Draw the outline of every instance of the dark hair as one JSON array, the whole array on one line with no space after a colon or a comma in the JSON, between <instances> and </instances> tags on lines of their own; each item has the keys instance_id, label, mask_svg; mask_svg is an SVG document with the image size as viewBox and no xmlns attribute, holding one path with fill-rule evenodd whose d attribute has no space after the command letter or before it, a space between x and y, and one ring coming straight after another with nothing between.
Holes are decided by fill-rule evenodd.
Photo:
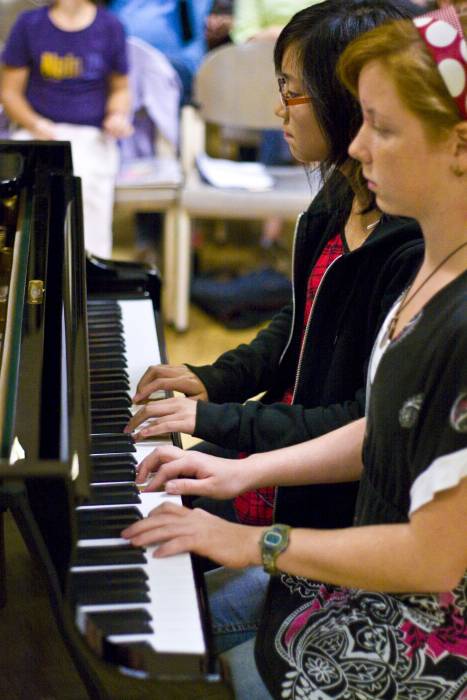
<instances>
[{"instance_id":1,"label":"dark hair","mask_svg":"<svg viewBox=\"0 0 467 700\"><path fill-rule=\"evenodd\" d=\"M360 172L360 165L348 157L348 148L361 125L361 112L358 102L343 86L338 79L336 70L339 57L351 40L391 19L409 18L421 13L421 8L408 0L326 0L296 13L279 35L274 52L275 71L280 73L284 56L287 50L292 48L301 71L303 84L306 92L311 98L316 118L328 145L328 157L320 166L323 177L327 179L334 170L348 161L349 165L346 173L353 187L364 199L368 199L368 192Z\"/></svg>"}]
</instances>

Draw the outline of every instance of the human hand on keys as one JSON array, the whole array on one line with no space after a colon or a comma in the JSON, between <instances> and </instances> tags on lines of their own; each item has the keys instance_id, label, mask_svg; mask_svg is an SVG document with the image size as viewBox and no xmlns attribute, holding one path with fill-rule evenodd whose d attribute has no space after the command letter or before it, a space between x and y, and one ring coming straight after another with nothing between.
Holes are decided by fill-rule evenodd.
<instances>
[{"instance_id":1,"label":"human hand on keys","mask_svg":"<svg viewBox=\"0 0 467 700\"><path fill-rule=\"evenodd\" d=\"M168 391L176 391L184 394L192 399L208 401L208 396L207 391L204 385L196 375L184 365L178 365L160 364L151 366L148 368L138 383L136 392L133 398L134 403L139 403L148 399L153 393L161 390Z\"/></svg>"},{"instance_id":2,"label":"human hand on keys","mask_svg":"<svg viewBox=\"0 0 467 700\"><path fill-rule=\"evenodd\" d=\"M153 557L160 558L186 552L193 552L216 561L221 565L233 568L240 568L261 563L259 543L261 532L264 528L235 524L213 515L199 508L191 509L168 502L166 502L154 510L146 517L122 531L122 537L131 541L134 546L141 547L158 544Z\"/></svg>"},{"instance_id":3,"label":"human hand on keys","mask_svg":"<svg viewBox=\"0 0 467 700\"><path fill-rule=\"evenodd\" d=\"M167 399L148 401L133 415L123 432L132 433L135 441L146 439L153 436L159 436L174 432L179 432L192 435L195 430L197 402L191 398L179 397ZM136 433L139 425L141 429Z\"/></svg>"},{"instance_id":4,"label":"human hand on keys","mask_svg":"<svg viewBox=\"0 0 467 700\"><path fill-rule=\"evenodd\" d=\"M163 446L155 449L139 464L137 472L136 483L140 485L146 484L144 491L156 491L164 489L167 493L175 495L192 495L205 496L221 499L228 499L250 489L249 476L251 470L239 468L238 460L216 457L192 450L187 451L171 446Z\"/></svg>"}]
</instances>

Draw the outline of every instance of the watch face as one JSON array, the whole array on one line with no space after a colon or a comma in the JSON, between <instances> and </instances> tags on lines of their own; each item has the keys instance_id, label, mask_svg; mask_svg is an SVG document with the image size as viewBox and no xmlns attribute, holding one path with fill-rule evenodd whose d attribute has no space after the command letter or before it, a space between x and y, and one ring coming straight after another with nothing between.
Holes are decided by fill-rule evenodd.
<instances>
[{"instance_id":1,"label":"watch face","mask_svg":"<svg viewBox=\"0 0 467 700\"><path fill-rule=\"evenodd\" d=\"M267 531L264 537L264 543L268 546L274 547L278 545L282 542L282 536L280 533L272 531Z\"/></svg>"}]
</instances>

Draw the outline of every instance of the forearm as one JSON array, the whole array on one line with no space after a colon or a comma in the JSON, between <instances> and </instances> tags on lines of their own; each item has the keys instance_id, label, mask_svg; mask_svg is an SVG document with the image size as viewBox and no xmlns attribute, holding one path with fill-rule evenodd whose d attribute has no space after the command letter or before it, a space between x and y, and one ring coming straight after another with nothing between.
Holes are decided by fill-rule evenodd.
<instances>
[{"instance_id":1,"label":"forearm","mask_svg":"<svg viewBox=\"0 0 467 700\"><path fill-rule=\"evenodd\" d=\"M319 483L338 483L359 480L362 469L361 453L366 420L362 418L320 437L303 443L278 450L252 455L242 461L241 469L245 480L245 491L265 486L288 486Z\"/></svg>"},{"instance_id":2,"label":"forearm","mask_svg":"<svg viewBox=\"0 0 467 700\"><path fill-rule=\"evenodd\" d=\"M187 367L200 378L207 390L209 400L216 403L235 402L242 403L246 400L271 387L277 381L280 359L286 345L290 332L292 313L292 307L288 306L276 314L266 329L262 330L249 344L242 344L232 350L227 351L217 358L215 362L209 365L195 367L187 363Z\"/></svg>"},{"instance_id":3,"label":"forearm","mask_svg":"<svg viewBox=\"0 0 467 700\"><path fill-rule=\"evenodd\" d=\"M40 121L44 118L34 110L24 95L8 90L2 90L1 98L6 113L12 122L23 128L33 132Z\"/></svg>"},{"instance_id":4,"label":"forearm","mask_svg":"<svg viewBox=\"0 0 467 700\"><path fill-rule=\"evenodd\" d=\"M128 117L129 113L130 113L131 101L130 93L128 87L122 86L111 90L107 99L106 106L106 115L115 114L120 114Z\"/></svg>"},{"instance_id":5,"label":"forearm","mask_svg":"<svg viewBox=\"0 0 467 700\"><path fill-rule=\"evenodd\" d=\"M411 524L381 525L333 530L312 530L292 529L289 548L278 557L277 564L281 571L331 584L376 591L401 592L448 591L458 582L445 573L449 566L442 566L441 557L435 548L429 548L416 537Z\"/></svg>"},{"instance_id":6,"label":"forearm","mask_svg":"<svg viewBox=\"0 0 467 700\"><path fill-rule=\"evenodd\" d=\"M370 525L336 530L317 530L291 529L289 547L277 559L277 567L284 572L336 585L388 592L435 592L450 591L459 583L465 572L467 564L467 549L465 539L465 506L467 494L467 478L458 485L441 492L431 501L413 513L407 523ZM261 558L258 544L252 534L245 531L245 536L250 542L251 565L259 564Z\"/></svg>"}]
</instances>

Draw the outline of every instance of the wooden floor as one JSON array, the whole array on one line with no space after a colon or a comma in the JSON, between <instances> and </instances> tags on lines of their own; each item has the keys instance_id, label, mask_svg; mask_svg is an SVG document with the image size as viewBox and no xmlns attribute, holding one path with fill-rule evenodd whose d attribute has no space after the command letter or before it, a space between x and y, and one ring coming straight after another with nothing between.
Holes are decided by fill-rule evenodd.
<instances>
[{"instance_id":1,"label":"wooden floor","mask_svg":"<svg viewBox=\"0 0 467 700\"><path fill-rule=\"evenodd\" d=\"M86 700L87 696L85 689L70 660L61 638L58 634L51 614L45 587L26 550L11 516L6 514L7 587L8 597L6 608L0 611L0 700ZM251 338L256 330L240 331L228 331L194 307L191 312L191 327L185 334L178 334L167 328L166 337L169 360L175 363L189 361L195 364L208 363L223 351ZM126 691L121 696L117 694L115 700L129 700ZM191 444L191 439L184 444Z\"/></svg>"}]
</instances>

